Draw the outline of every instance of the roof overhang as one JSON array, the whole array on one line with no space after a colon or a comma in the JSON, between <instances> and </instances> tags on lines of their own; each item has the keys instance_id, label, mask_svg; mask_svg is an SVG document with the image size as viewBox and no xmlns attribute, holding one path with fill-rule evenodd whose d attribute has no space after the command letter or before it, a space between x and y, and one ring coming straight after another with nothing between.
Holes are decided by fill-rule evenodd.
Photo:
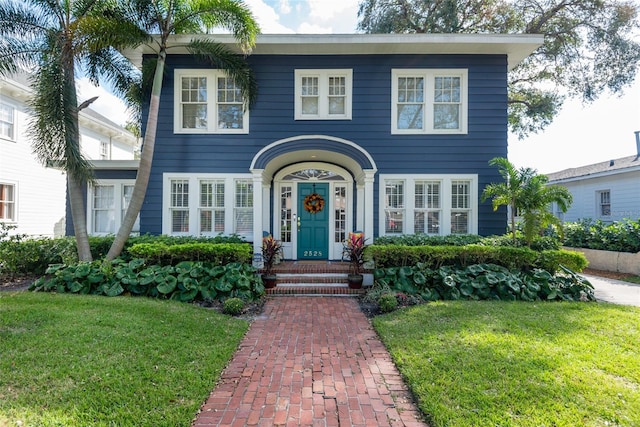
<instances>
[{"instance_id":1,"label":"roof overhang","mask_svg":"<svg viewBox=\"0 0 640 427\"><path fill-rule=\"evenodd\" d=\"M399 54L495 54L507 56L509 69L513 68L542 44L544 40L543 35L520 34L516 35L500 34L289 34L285 35L273 34L258 35L252 55L355 55L376 54L380 55ZM226 45L240 53L241 51L234 37L228 34L215 34L211 35L179 35L171 36L168 42L168 54L189 54L185 46L195 37L209 39ZM152 46L146 45L134 50L123 51L126 56L140 67L142 55L156 53Z\"/></svg>"}]
</instances>

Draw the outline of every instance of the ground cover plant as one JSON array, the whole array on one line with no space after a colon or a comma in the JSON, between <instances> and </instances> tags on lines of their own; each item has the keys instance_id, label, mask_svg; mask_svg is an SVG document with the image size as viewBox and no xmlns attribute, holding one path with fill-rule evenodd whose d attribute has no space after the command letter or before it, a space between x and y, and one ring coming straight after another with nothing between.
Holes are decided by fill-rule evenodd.
<instances>
[{"instance_id":1,"label":"ground cover plant","mask_svg":"<svg viewBox=\"0 0 640 427\"><path fill-rule=\"evenodd\" d=\"M46 270L47 275L36 280L29 289L37 291L53 291L61 293L71 293L116 296L124 294L173 299L185 302L198 301L224 300L228 298L240 298L251 301L258 299L264 294L264 287L254 267L248 264L234 263L223 265L197 261L183 261L174 266L168 265L147 264L144 259L132 259L131 261L115 260L111 264L98 261L70 265L56 264L51 266Z\"/></svg>"},{"instance_id":2,"label":"ground cover plant","mask_svg":"<svg viewBox=\"0 0 640 427\"><path fill-rule=\"evenodd\" d=\"M606 223L600 220L584 219L579 221L565 224L565 232L564 245L572 247L633 253L640 252L640 219L635 220L625 219L611 223Z\"/></svg>"},{"instance_id":3,"label":"ground cover plant","mask_svg":"<svg viewBox=\"0 0 640 427\"><path fill-rule=\"evenodd\" d=\"M372 323L392 355L432 427L503 426L535 427L544 426L640 426L640 350L637 345L640 340L640 308L607 304L504 302L447 301L414 306L375 318Z\"/></svg>"},{"instance_id":4,"label":"ground cover plant","mask_svg":"<svg viewBox=\"0 0 640 427\"><path fill-rule=\"evenodd\" d=\"M0 425L22 426L188 426L216 383L220 373L234 352L248 327L247 322L192 305L146 298L102 298L80 295L17 292L0 294Z\"/></svg>"}]
</instances>

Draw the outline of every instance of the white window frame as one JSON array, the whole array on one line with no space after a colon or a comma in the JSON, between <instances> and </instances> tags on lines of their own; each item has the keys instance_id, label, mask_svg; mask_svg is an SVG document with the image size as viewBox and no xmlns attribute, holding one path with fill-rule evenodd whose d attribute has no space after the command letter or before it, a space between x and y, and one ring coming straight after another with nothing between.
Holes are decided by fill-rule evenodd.
<instances>
[{"instance_id":1,"label":"white window frame","mask_svg":"<svg viewBox=\"0 0 640 427\"><path fill-rule=\"evenodd\" d=\"M474 174L446 174L442 175L436 174L381 174L379 178L379 236L389 236L415 233L415 211L424 211L424 209L415 207L415 182L434 181L440 182L440 231L438 235L451 235L451 213L460 209L452 209L452 200L451 184L456 181L469 181L470 190L469 209L464 210L469 214L469 234L477 234L478 230L478 176ZM395 182L402 181L404 185L404 215L402 229L395 233L386 233L385 223L386 219L386 211L384 198L386 183L391 181Z\"/></svg>"},{"instance_id":2,"label":"white window frame","mask_svg":"<svg viewBox=\"0 0 640 427\"><path fill-rule=\"evenodd\" d=\"M200 188L200 182L224 182L224 230L223 235L229 235L236 234L250 241L253 239L253 231L241 234L236 233L236 181L253 181L253 176L249 174L194 173L163 173L162 233L168 235L214 236L222 233L216 231L208 232L201 232L200 215L201 211ZM171 184L173 180L185 180L189 183L188 204L188 218L189 226L186 232L172 232L171 203ZM250 212L253 216L253 207Z\"/></svg>"},{"instance_id":3,"label":"white window frame","mask_svg":"<svg viewBox=\"0 0 640 427\"><path fill-rule=\"evenodd\" d=\"M90 235L100 236L116 234L121 225L126 211L126 207L123 201L124 197L124 190L125 186L133 187L135 184L135 180L107 179L96 180L94 185L87 186L87 228ZM95 232L94 216L93 218L94 208L94 186L114 186L114 204L113 208L114 214L114 229L113 233ZM139 234L139 214L132 233L133 234Z\"/></svg>"},{"instance_id":4,"label":"white window frame","mask_svg":"<svg viewBox=\"0 0 640 427\"><path fill-rule=\"evenodd\" d=\"M392 69L391 126L391 134L468 134L468 69ZM461 79L460 86L460 106L459 127L455 129L435 129L433 125L434 118L435 92L435 81L436 77L456 77ZM423 128L419 129L398 129L398 79L403 77L415 77L424 79L424 87L422 116Z\"/></svg>"},{"instance_id":5,"label":"white window frame","mask_svg":"<svg viewBox=\"0 0 640 427\"><path fill-rule=\"evenodd\" d=\"M221 126L218 119L218 86L217 84L218 78L228 78L228 76L224 71L216 69L177 69L174 73L174 134L249 134L249 109L243 107L243 125L241 129L237 129ZM182 78L191 78L205 78L207 87L207 128L200 129L196 128L182 128Z\"/></svg>"},{"instance_id":6,"label":"white window frame","mask_svg":"<svg viewBox=\"0 0 640 427\"><path fill-rule=\"evenodd\" d=\"M99 154L100 156L100 160L110 160L111 158L111 143L106 141L101 141L99 142L100 146L99 148L100 152Z\"/></svg>"},{"instance_id":7,"label":"white window frame","mask_svg":"<svg viewBox=\"0 0 640 427\"><path fill-rule=\"evenodd\" d=\"M4 213L0 217L0 221L13 224L18 222L18 186L16 182L1 181L0 185L13 188L13 200L8 200L0 199L0 202L3 203L3 211L6 210L7 206L10 205L12 206L12 214L13 215L9 216Z\"/></svg>"},{"instance_id":8,"label":"white window frame","mask_svg":"<svg viewBox=\"0 0 640 427\"><path fill-rule=\"evenodd\" d=\"M296 69L294 73L295 81L295 109L294 120L352 120L353 74L353 69ZM318 77L318 114L303 114L302 109L302 77ZM345 110L344 114L329 114L329 79L333 77L338 77L345 78Z\"/></svg>"},{"instance_id":9,"label":"white window frame","mask_svg":"<svg viewBox=\"0 0 640 427\"><path fill-rule=\"evenodd\" d=\"M612 215L611 214L611 191L608 189L604 190L600 190L596 191L596 200L597 218L605 219L606 220L610 220ZM603 204L602 198L604 194L608 194L608 199L609 213L610 214L606 215L602 213L602 209L605 204Z\"/></svg>"},{"instance_id":10,"label":"white window frame","mask_svg":"<svg viewBox=\"0 0 640 427\"><path fill-rule=\"evenodd\" d=\"M9 128L9 135L3 134L5 133L0 133L0 139L12 141L16 141L17 113L17 109L15 105L0 100L0 106L9 108L11 112L11 122L3 121L5 120L0 120L0 124L3 124L2 129L6 123Z\"/></svg>"}]
</instances>

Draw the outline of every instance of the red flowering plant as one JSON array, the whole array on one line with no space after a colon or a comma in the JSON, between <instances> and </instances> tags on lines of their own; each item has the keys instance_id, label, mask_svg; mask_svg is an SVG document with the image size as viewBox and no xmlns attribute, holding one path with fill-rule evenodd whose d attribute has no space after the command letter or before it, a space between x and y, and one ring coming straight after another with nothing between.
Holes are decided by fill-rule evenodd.
<instances>
[{"instance_id":1,"label":"red flowering plant","mask_svg":"<svg viewBox=\"0 0 640 427\"><path fill-rule=\"evenodd\" d=\"M343 256L349 259L351 274L362 274L362 270L364 262L364 252L366 247L364 235L361 233L349 233L349 236L344 245Z\"/></svg>"},{"instance_id":2,"label":"red flowering plant","mask_svg":"<svg viewBox=\"0 0 640 427\"><path fill-rule=\"evenodd\" d=\"M282 241L274 239L271 235L268 236L263 238L262 245L262 253L264 265L264 274L271 275L272 273L273 266L277 258L282 255Z\"/></svg>"}]
</instances>

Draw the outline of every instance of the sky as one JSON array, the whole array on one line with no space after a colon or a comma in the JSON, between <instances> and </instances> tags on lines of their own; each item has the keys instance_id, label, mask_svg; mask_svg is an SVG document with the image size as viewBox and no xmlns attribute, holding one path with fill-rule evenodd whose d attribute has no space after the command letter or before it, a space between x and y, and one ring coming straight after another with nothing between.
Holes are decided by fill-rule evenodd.
<instances>
[{"instance_id":1,"label":"sky","mask_svg":"<svg viewBox=\"0 0 640 427\"><path fill-rule=\"evenodd\" d=\"M640 131L640 76L633 86L626 89L622 97L615 95L604 95L594 103L583 105L577 100L566 101L561 112L545 130L520 141L515 135L509 135L508 159L518 167L531 167L542 173L548 173L637 154L634 131ZM347 34L356 32L358 0L245 0L245 4L250 7L264 34ZM87 80L81 80L79 87L82 100L99 94L99 98L91 107L120 125L126 123L127 116L117 98L101 89L93 87Z\"/></svg>"}]
</instances>

